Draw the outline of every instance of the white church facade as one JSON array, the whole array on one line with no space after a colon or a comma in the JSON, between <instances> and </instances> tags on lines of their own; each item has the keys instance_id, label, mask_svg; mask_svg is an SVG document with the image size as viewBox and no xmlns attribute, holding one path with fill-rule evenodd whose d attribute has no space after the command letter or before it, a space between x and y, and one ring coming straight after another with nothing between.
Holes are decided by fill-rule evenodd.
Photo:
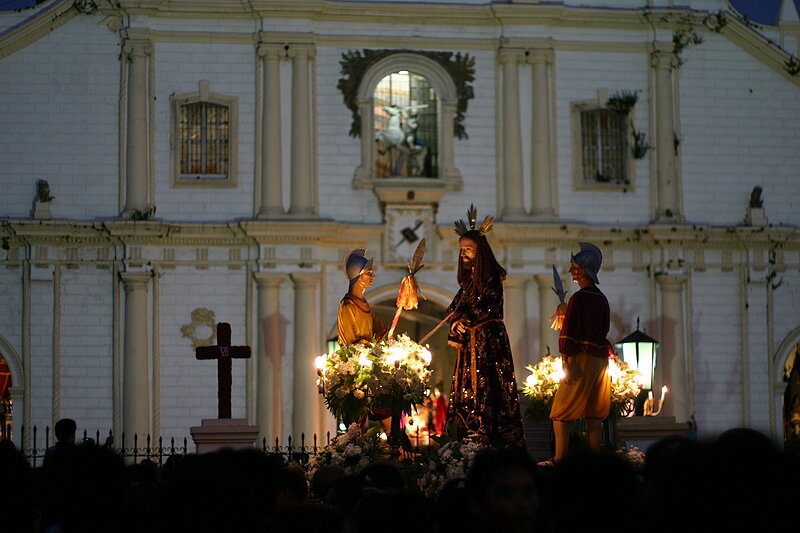
<instances>
[{"instance_id":1,"label":"white church facade","mask_svg":"<svg viewBox=\"0 0 800 533\"><path fill-rule=\"evenodd\" d=\"M234 344L253 346L253 358L233 362L233 416L260 426L262 438L322 434L335 428L316 391L313 358L325 351L346 286L340 260L352 248L367 248L379 276L366 298L389 311L417 240L427 238L426 267L416 276L428 301L416 318L411 311L404 327L419 338L438 322L455 292L458 245L452 225L471 204L496 219L490 241L507 274L504 319L511 335L518 382L558 339L546 322L555 309L552 264L564 275L580 241L594 242L605 252L599 284L612 306L612 343L640 327L661 343L655 384L670 387L665 410L679 421L696 420L701 437L739 426L754 427L777 441L784 439L784 375L800 341L800 24L793 2L786 2L776 26L758 26L739 16L726 1L617 0L513 1L233 1L51 0L19 12L0 13L0 355L9 366L13 440L29 448L33 431L68 416L90 431L183 438L203 419L216 417L216 364L195 359L194 347L211 341L216 322L231 323ZM441 342L434 345L434 381L449 385L452 357Z\"/></svg>"}]
</instances>

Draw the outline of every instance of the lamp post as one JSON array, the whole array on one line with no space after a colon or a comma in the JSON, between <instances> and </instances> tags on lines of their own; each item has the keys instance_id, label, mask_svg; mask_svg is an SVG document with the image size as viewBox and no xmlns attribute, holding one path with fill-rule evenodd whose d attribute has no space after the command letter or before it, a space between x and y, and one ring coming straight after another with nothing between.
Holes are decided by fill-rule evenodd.
<instances>
[{"instance_id":1,"label":"lamp post","mask_svg":"<svg viewBox=\"0 0 800 533\"><path fill-rule=\"evenodd\" d=\"M635 402L635 415L640 416L644 414L644 403L648 396L652 394L657 356L658 341L641 332L639 328L639 319L637 316L637 326L634 332L617 342L615 346L622 354L623 361L632 369L642 373L642 389Z\"/></svg>"}]
</instances>

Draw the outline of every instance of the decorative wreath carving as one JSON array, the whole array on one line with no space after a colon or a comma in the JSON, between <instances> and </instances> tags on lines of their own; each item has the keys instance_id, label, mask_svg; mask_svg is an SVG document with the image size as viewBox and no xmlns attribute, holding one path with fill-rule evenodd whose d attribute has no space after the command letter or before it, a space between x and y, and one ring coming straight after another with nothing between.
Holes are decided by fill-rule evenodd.
<instances>
[{"instance_id":1,"label":"decorative wreath carving","mask_svg":"<svg viewBox=\"0 0 800 533\"><path fill-rule=\"evenodd\" d=\"M345 104L351 111L353 118L349 134L352 137L361 137L361 121L358 106L358 90L364 75L373 64L390 55L405 53L412 53L426 57L438 63L445 69L452 79L456 87L458 101L454 118L454 135L460 139L468 138L463 122L468 105L468 101L474 97L474 91L470 83L474 81L475 65L475 57L466 54L447 52L390 49L374 50L366 49L362 50L352 50L342 54L341 67L340 73L345 77L340 78L337 87L342 92Z\"/></svg>"},{"instance_id":2,"label":"decorative wreath carving","mask_svg":"<svg viewBox=\"0 0 800 533\"><path fill-rule=\"evenodd\" d=\"M192 349L203 346L209 346L213 345L216 339L216 322L214 312L205 308L196 308L191 313L192 322L181 327L182 336L192 340ZM205 339L202 339L195 336L196 328L200 326L208 326L211 330L211 336Z\"/></svg>"}]
</instances>

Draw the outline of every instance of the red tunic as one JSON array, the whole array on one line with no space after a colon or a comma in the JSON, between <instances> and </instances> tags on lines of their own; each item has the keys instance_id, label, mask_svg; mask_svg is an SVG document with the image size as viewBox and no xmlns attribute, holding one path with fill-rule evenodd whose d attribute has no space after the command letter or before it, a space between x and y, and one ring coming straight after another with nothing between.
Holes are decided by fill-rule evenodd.
<instances>
[{"instance_id":1,"label":"red tunic","mask_svg":"<svg viewBox=\"0 0 800 533\"><path fill-rule=\"evenodd\" d=\"M610 326L610 311L608 302L605 296L596 286L590 286L581 289L570 298L559 340L559 350L563 355L570 356L583 352L596 357L608 357L611 346L607 338Z\"/></svg>"}]
</instances>

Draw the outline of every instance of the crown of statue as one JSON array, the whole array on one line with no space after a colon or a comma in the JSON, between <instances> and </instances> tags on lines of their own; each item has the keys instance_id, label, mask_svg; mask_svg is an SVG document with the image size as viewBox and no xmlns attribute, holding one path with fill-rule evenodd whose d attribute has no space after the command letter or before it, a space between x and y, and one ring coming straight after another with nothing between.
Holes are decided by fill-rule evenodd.
<instances>
[{"instance_id":1,"label":"crown of statue","mask_svg":"<svg viewBox=\"0 0 800 533\"><path fill-rule=\"evenodd\" d=\"M467 211L468 225L461 219L455 222L455 232L461 237L470 231L477 231L482 235L484 235L493 229L493 217L489 216L486 216L480 226L476 230L477 216L477 210L472 203Z\"/></svg>"}]
</instances>

